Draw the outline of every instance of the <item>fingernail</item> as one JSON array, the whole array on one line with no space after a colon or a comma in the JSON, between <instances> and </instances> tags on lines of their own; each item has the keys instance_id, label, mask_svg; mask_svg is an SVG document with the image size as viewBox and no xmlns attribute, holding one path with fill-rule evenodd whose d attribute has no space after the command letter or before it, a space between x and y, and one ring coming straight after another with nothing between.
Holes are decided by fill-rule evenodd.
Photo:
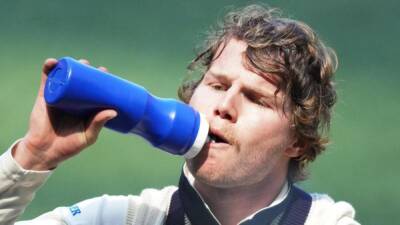
<instances>
[{"instance_id":1,"label":"fingernail","mask_svg":"<svg viewBox=\"0 0 400 225\"><path fill-rule=\"evenodd\" d=\"M117 114L115 111L111 113L109 117L109 120L114 118L118 115Z\"/></svg>"}]
</instances>

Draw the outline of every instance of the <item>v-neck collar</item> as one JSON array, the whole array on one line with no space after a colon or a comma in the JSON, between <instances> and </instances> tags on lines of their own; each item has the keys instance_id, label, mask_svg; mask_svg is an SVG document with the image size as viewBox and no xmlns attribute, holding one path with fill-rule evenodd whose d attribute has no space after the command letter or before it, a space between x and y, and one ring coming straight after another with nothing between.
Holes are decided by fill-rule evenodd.
<instances>
[{"instance_id":1,"label":"v-neck collar","mask_svg":"<svg viewBox=\"0 0 400 225\"><path fill-rule=\"evenodd\" d=\"M179 193L181 197L182 203L185 213L193 225L221 225L218 221L202 198L199 192L195 189L194 185L194 178L188 169L185 163L183 170L179 183ZM282 216L289 201L288 196L290 191L290 187L287 181L281 191L272 203L243 219L238 225L251 225L270 224L276 219Z\"/></svg>"}]
</instances>

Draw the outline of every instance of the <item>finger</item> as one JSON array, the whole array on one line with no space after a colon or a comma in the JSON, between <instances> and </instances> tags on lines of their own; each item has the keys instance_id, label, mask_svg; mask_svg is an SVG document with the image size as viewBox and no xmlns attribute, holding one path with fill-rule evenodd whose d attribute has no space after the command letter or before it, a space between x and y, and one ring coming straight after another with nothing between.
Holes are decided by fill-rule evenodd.
<instances>
[{"instance_id":1,"label":"finger","mask_svg":"<svg viewBox=\"0 0 400 225\"><path fill-rule=\"evenodd\" d=\"M57 63L58 62L57 59L53 58L47 58L43 64L42 71L43 73L47 75L51 70Z\"/></svg>"},{"instance_id":2,"label":"finger","mask_svg":"<svg viewBox=\"0 0 400 225\"><path fill-rule=\"evenodd\" d=\"M108 72L108 69L105 67L101 66L97 68L100 70L106 72Z\"/></svg>"},{"instance_id":3,"label":"finger","mask_svg":"<svg viewBox=\"0 0 400 225\"><path fill-rule=\"evenodd\" d=\"M84 63L82 64L90 65L90 62L86 59L79 59L79 62Z\"/></svg>"},{"instance_id":4,"label":"finger","mask_svg":"<svg viewBox=\"0 0 400 225\"><path fill-rule=\"evenodd\" d=\"M41 81L39 89L39 96L43 95L45 85L47 78L47 76L50 72L56 65L58 63L57 59L52 58L47 58L43 64L42 68Z\"/></svg>"},{"instance_id":5,"label":"finger","mask_svg":"<svg viewBox=\"0 0 400 225\"><path fill-rule=\"evenodd\" d=\"M85 134L86 140L89 145L94 143L96 140L102 128L105 124L108 121L116 117L118 113L114 110L110 109L108 110L104 110L98 113L90 120L88 125L85 131Z\"/></svg>"}]
</instances>

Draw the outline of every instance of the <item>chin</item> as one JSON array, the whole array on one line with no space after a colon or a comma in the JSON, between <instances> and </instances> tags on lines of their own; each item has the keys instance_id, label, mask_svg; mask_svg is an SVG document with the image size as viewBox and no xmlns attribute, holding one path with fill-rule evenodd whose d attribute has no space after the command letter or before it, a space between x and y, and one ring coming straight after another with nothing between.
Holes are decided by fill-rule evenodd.
<instances>
[{"instance_id":1,"label":"chin","mask_svg":"<svg viewBox=\"0 0 400 225\"><path fill-rule=\"evenodd\" d=\"M192 162L188 162L188 168L194 177L197 182L210 186L220 188L228 188L243 185L237 178L236 180L232 170L228 170L224 168L219 167L217 163L209 162L206 161L200 165L196 164Z\"/></svg>"}]
</instances>

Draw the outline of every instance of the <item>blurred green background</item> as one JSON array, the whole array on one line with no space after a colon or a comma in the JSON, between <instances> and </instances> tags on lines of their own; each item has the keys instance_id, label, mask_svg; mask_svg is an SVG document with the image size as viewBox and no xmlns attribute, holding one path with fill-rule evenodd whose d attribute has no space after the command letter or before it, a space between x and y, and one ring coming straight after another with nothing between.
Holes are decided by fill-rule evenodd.
<instances>
[{"instance_id":1,"label":"blurred green background","mask_svg":"<svg viewBox=\"0 0 400 225\"><path fill-rule=\"evenodd\" d=\"M17 139L24 135L39 83L42 61L48 57L70 56L89 59L94 66L102 65L108 67L110 71L144 86L154 94L165 97L176 97L176 88L186 74L185 68L204 37L205 31L229 10L255 1L195 1L191 0L149 1L140 0L124 1L25 0L0 0L0 131L0 152L4 151ZM331 130L332 142L327 151L311 165L311 178L301 185L310 191L327 192L337 200L350 201L357 210L357 219L364 224L394 224L400 208L400 186L398 160L400 155L399 132L397 128L400 124L400 100L398 64L400 24L400 2L395 0L376 1L368 0L343 0L329 1L307 0L272 0L262 2L282 9L286 15L310 24L330 46L336 49L340 63L336 78L339 95ZM23 215L24 219L31 218L60 205L70 205L80 200L104 194L138 194L144 188L176 184L179 176L182 160L151 148L146 142L134 136L125 136L105 129L94 146L58 168Z\"/></svg>"}]
</instances>

